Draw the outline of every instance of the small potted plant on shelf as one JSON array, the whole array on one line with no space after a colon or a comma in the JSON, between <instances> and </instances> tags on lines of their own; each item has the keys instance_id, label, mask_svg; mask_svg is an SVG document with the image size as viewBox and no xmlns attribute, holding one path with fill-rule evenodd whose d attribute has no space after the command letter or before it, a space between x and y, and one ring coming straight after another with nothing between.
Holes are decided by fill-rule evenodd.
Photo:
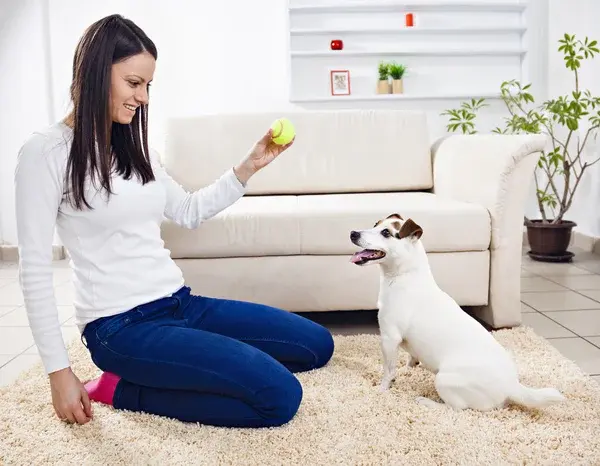
<instances>
[{"instance_id":1,"label":"small potted plant on shelf","mask_svg":"<svg viewBox=\"0 0 600 466\"><path fill-rule=\"evenodd\" d=\"M397 64L396 62L392 62L389 66L389 74L392 79L392 94L403 94L403 83L402 79L406 71L406 67L401 64Z\"/></svg>"},{"instance_id":2,"label":"small potted plant on shelf","mask_svg":"<svg viewBox=\"0 0 600 466\"><path fill-rule=\"evenodd\" d=\"M389 77L389 65L384 62L380 62L378 66L378 70L379 78L377 86L377 94L390 94Z\"/></svg>"},{"instance_id":3,"label":"small potted plant on shelf","mask_svg":"<svg viewBox=\"0 0 600 466\"><path fill-rule=\"evenodd\" d=\"M600 98L581 88L579 70L583 60L592 58L600 52L596 40L577 40L574 35L565 34L559 42L558 51L563 53L565 67L573 73L573 88L571 92L548 100L534 107L534 98L529 90L530 84L523 86L516 80L504 81L501 86L501 97L510 115L504 119L504 127L494 129L493 133L506 134L547 134L549 138L549 147L541 153L534 175L537 203L541 219L525 219L530 250L528 254L535 260L550 262L570 262L574 254L568 251L573 227L577 224L565 217L572 205L575 194L584 174L588 168L600 161L600 157L589 150L590 140L595 139L600 128ZM460 108L448 110L441 114L449 116L448 132L460 130L465 134L472 134L476 132L474 121L478 110L485 106L484 99L474 100L469 103L463 102Z\"/></svg>"}]
</instances>

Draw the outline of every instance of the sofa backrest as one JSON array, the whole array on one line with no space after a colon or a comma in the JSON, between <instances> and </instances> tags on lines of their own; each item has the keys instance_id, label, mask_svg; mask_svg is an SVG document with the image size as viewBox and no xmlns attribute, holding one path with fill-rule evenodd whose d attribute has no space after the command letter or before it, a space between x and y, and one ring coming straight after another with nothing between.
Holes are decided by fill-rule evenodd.
<instances>
[{"instance_id":1,"label":"sofa backrest","mask_svg":"<svg viewBox=\"0 0 600 466\"><path fill-rule=\"evenodd\" d=\"M169 120L166 128L165 151L160 157L169 174L186 189L195 190L211 183L240 160L257 140L264 135L274 120L285 116L295 125L296 139L291 147L265 169L256 174L248 185L248 194L296 194L401 191L430 189L433 185L432 168L426 118L424 113L389 110L333 110L311 111L271 112L209 115Z\"/></svg>"}]
</instances>

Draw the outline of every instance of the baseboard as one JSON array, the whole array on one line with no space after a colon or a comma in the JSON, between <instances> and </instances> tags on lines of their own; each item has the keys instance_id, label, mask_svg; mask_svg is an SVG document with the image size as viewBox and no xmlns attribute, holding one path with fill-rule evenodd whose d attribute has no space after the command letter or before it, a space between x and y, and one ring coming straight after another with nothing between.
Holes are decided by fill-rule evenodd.
<instances>
[{"instance_id":1,"label":"baseboard","mask_svg":"<svg viewBox=\"0 0 600 466\"><path fill-rule=\"evenodd\" d=\"M17 262L19 258L18 246L12 245L0 245L0 260L10 262ZM64 247L55 245L52 249L53 259L54 261L63 260L66 258Z\"/></svg>"},{"instance_id":2,"label":"baseboard","mask_svg":"<svg viewBox=\"0 0 600 466\"><path fill-rule=\"evenodd\" d=\"M582 250L586 252L591 252L595 254L600 254L600 237L593 236L586 234L582 232L573 230L571 237L570 246L575 247ZM525 226L523 228L523 245L528 246L527 230Z\"/></svg>"}]
</instances>

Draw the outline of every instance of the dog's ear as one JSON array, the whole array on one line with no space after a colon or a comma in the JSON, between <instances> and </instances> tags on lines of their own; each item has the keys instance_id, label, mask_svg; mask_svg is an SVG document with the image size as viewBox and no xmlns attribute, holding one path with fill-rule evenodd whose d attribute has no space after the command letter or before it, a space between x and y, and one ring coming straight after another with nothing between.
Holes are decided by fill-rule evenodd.
<instances>
[{"instance_id":1,"label":"dog's ear","mask_svg":"<svg viewBox=\"0 0 600 466\"><path fill-rule=\"evenodd\" d=\"M414 240L420 239L423 233L423 229L410 218L405 221L397 235L398 239L407 238Z\"/></svg>"},{"instance_id":2,"label":"dog's ear","mask_svg":"<svg viewBox=\"0 0 600 466\"><path fill-rule=\"evenodd\" d=\"M394 213L390 215L387 218L387 219L394 218L401 220L403 220L402 216L397 213Z\"/></svg>"}]
</instances>

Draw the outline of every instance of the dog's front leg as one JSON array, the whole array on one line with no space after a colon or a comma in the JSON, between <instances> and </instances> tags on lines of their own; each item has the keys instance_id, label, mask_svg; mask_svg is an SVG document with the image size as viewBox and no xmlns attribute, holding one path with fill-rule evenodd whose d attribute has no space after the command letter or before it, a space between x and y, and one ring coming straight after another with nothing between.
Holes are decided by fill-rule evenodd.
<instances>
[{"instance_id":1,"label":"dog's front leg","mask_svg":"<svg viewBox=\"0 0 600 466\"><path fill-rule=\"evenodd\" d=\"M409 354L407 361L406 366L410 368L415 367L419 362L419 360L413 356Z\"/></svg>"},{"instance_id":2,"label":"dog's front leg","mask_svg":"<svg viewBox=\"0 0 600 466\"><path fill-rule=\"evenodd\" d=\"M383 376L380 387L381 391L387 391L395 377L398 354L398 347L402 339L388 336L382 336L381 341L381 345L383 357Z\"/></svg>"}]
</instances>

